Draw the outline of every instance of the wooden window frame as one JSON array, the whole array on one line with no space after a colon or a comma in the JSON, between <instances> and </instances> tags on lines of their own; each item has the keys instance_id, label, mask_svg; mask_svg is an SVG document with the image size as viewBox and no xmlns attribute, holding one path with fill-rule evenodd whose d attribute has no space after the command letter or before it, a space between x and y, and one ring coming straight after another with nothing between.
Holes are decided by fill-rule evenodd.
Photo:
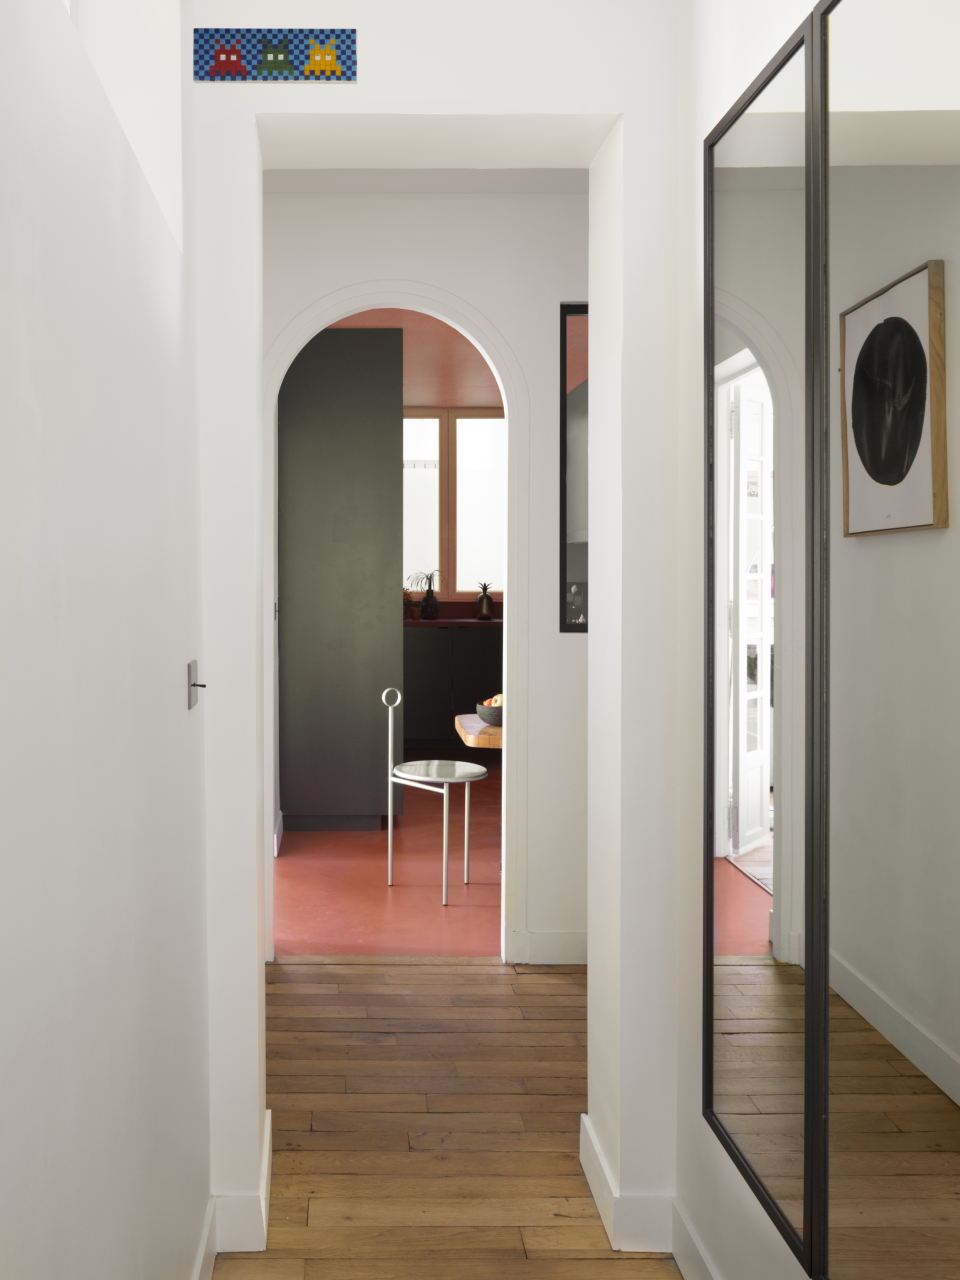
<instances>
[{"instance_id":1,"label":"wooden window frame","mask_svg":"<svg viewBox=\"0 0 960 1280\"><path fill-rule=\"evenodd\" d=\"M458 591L454 589L456 581L457 501L457 483L456 426L457 419L470 418L505 418L503 408L438 408L426 406L416 406L403 408L403 418L439 419L439 532L441 587L436 593L439 600L464 602L476 600L477 591ZM503 591L492 591L491 595L494 601L503 602Z\"/></svg>"}]
</instances>

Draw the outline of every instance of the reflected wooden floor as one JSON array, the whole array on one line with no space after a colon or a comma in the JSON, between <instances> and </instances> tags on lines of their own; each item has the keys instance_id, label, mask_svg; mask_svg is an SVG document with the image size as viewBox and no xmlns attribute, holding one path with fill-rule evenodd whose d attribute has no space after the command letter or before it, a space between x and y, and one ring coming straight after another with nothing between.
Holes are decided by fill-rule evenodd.
<instances>
[{"instance_id":1,"label":"reflected wooden floor","mask_svg":"<svg viewBox=\"0 0 960 1280\"><path fill-rule=\"evenodd\" d=\"M285 961L267 966L267 1106L273 1110L274 1154L267 1252L218 1256L215 1280L681 1280L671 1256L612 1252L578 1160L580 1115L586 1108L586 975L583 966L514 966L487 959L340 957L333 961Z\"/></svg>"},{"instance_id":2,"label":"reflected wooden floor","mask_svg":"<svg viewBox=\"0 0 960 1280\"><path fill-rule=\"evenodd\" d=\"M804 973L799 966L782 964L769 957L727 957L716 957L714 968L714 1111L795 1228L801 1228L803 1211L804 1076Z\"/></svg>"},{"instance_id":3,"label":"reflected wooden floor","mask_svg":"<svg viewBox=\"0 0 960 1280\"><path fill-rule=\"evenodd\" d=\"M830 992L830 1279L838 1280L960 1280L960 1108L847 1002ZM803 970L765 958L724 957L715 962L715 1104L717 1113L760 1178L796 1227L802 1220L803 1075Z\"/></svg>"}]
</instances>

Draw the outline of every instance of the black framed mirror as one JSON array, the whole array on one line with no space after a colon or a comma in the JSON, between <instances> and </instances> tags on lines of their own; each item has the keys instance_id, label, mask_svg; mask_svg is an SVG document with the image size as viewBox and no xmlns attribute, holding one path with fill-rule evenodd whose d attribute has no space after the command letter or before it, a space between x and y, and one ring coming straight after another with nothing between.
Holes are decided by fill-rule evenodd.
<instances>
[{"instance_id":1,"label":"black framed mirror","mask_svg":"<svg viewBox=\"0 0 960 1280\"><path fill-rule=\"evenodd\" d=\"M875 0L824 0L706 142L706 572L704 860L704 1115L810 1275L820 1280L949 1280L959 1273L960 1032L953 919L960 880L954 851L953 742L960 704L954 637L960 633L960 541L948 525L952 408L950 313L960 247L960 91L949 68L960 12L935 0L920 0L895 22L879 20ZM773 823L769 952L739 897L724 890L759 838L744 778L767 729ZM787 175L774 173L798 122L785 120L780 79L803 48L803 332L798 329L796 151ZM772 503L771 643L757 602L765 582L766 503ZM801 410L788 384L803 368ZM769 418L774 475L767 480Z\"/></svg>"},{"instance_id":2,"label":"black framed mirror","mask_svg":"<svg viewBox=\"0 0 960 1280\"><path fill-rule=\"evenodd\" d=\"M821 880L811 870L822 863L813 800L824 748L811 700L820 689L820 545L812 539L820 500L817 435L822 423L815 317L822 305L823 276L814 269L822 236L815 84L822 71L817 28L811 15L708 137L705 146L705 666L704 889L704 1116L808 1273L817 1275L822 1244L825 1120L822 1099L824 1001Z\"/></svg>"},{"instance_id":3,"label":"black framed mirror","mask_svg":"<svg viewBox=\"0 0 960 1280\"><path fill-rule=\"evenodd\" d=\"M589 615L588 445L588 306L584 303L565 303L560 306L560 539L559 628L561 632L587 632Z\"/></svg>"}]
</instances>

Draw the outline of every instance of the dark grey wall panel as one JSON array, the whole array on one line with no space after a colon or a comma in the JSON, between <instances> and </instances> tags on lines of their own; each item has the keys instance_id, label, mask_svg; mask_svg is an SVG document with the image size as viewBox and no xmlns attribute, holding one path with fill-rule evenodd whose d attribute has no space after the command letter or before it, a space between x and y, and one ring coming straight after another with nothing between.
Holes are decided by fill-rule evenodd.
<instances>
[{"instance_id":1,"label":"dark grey wall panel","mask_svg":"<svg viewBox=\"0 0 960 1280\"><path fill-rule=\"evenodd\" d=\"M283 814L304 819L386 814L386 711L379 698L386 686L403 687L402 566L402 330L325 330L304 347L286 375L279 396L279 512L280 788ZM395 740L403 744L402 708ZM402 806L402 789L397 788L394 803Z\"/></svg>"}]
</instances>

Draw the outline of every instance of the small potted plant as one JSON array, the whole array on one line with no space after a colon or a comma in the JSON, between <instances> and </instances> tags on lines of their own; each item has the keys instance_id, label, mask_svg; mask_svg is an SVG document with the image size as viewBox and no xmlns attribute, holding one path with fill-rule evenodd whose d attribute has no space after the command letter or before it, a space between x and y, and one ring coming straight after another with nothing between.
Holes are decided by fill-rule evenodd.
<instances>
[{"instance_id":1,"label":"small potted plant","mask_svg":"<svg viewBox=\"0 0 960 1280\"><path fill-rule=\"evenodd\" d=\"M419 621L421 614L421 608L420 601L415 599L409 589L403 588L403 594L404 616L409 618L414 621Z\"/></svg>"},{"instance_id":2,"label":"small potted plant","mask_svg":"<svg viewBox=\"0 0 960 1280\"><path fill-rule=\"evenodd\" d=\"M480 582L478 584L480 588L480 595L478 595L476 603L476 615L477 619L486 621L493 620L495 615L493 598L489 593L490 583Z\"/></svg>"},{"instance_id":3,"label":"small potted plant","mask_svg":"<svg viewBox=\"0 0 960 1280\"><path fill-rule=\"evenodd\" d=\"M422 590L424 594L420 602L421 616L424 620L433 620L439 616L439 603L434 593L434 584L439 585L442 581L441 570L437 569L432 571L413 574L408 579L409 586L415 590Z\"/></svg>"}]
</instances>

